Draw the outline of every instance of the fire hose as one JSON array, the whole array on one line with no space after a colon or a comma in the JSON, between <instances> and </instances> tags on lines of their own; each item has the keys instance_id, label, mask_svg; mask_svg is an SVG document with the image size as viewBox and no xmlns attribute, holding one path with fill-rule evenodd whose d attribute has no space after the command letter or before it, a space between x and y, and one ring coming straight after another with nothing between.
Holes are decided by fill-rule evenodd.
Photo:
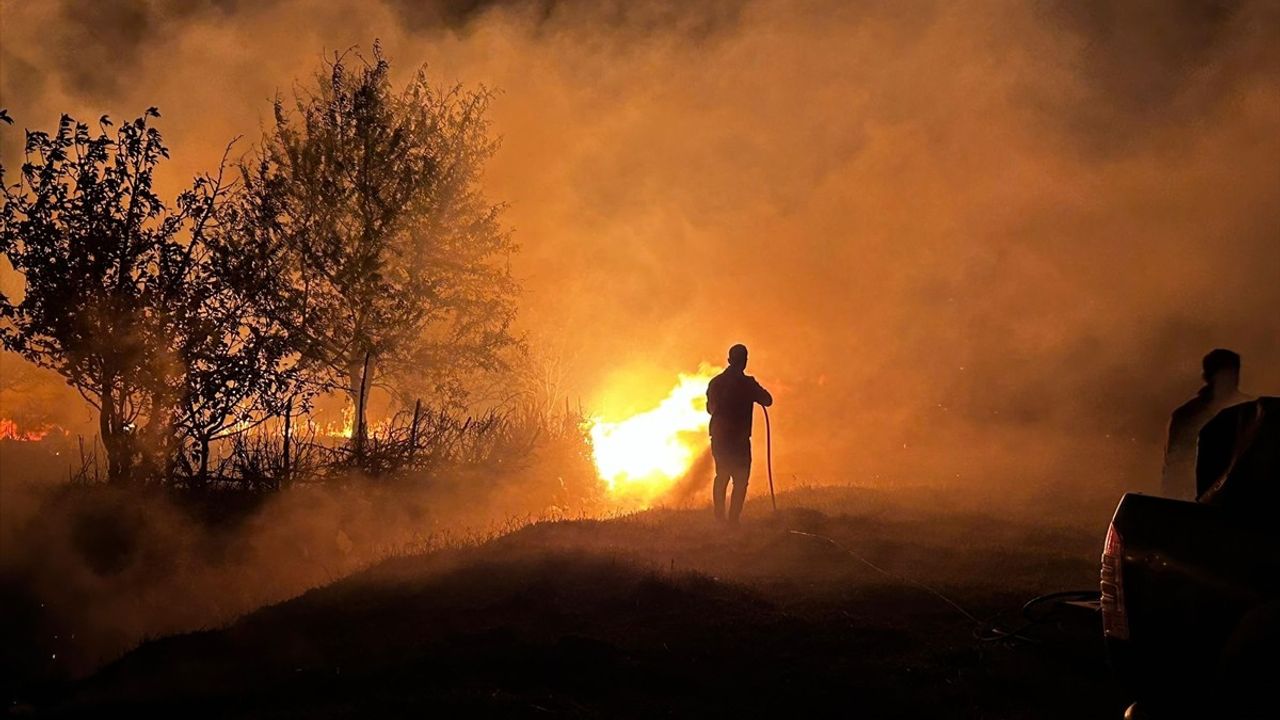
<instances>
[{"instance_id":1,"label":"fire hose","mask_svg":"<svg viewBox=\"0 0 1280 720\"><path fill-rule=\"evenodd\" d=\"M768 479L773 512L777 511L776 495L775 495L772 469L771 454L771 429L768 408L762 404L761 406L764 412L766 431L766 463Z\"/></svg>"},{"instance_id":2,"label":"fire hose","mask_svg":"<svg viewBox=\"0 0 1280 720\"><path fill-rule=\"evenodd\" d=\"M894 573L874 563L862 555L826 536L814 533L791 529L788 533L821 541L854 558L882 575L907 583L939 599L975 625L974 638L982 642L1009 640L1037 642L1025 634L1028 630L1049 620L1057 606L1063 604L1092 604L1097 602L1098 592L1094 589L1054 592L1038 596L1027 601L1022 607L1023 624L1015 628L1004 628L998 625L995 618L985 621L981 620L960 604L937 589L920 581ZM766 430L766 466L773 512L777 512L777 506L773 478L771 452L771 427L768 409L762 405ZM1036 611L1043 606L1049 606L1049 612Z\"/></svg>"}]
</instances>

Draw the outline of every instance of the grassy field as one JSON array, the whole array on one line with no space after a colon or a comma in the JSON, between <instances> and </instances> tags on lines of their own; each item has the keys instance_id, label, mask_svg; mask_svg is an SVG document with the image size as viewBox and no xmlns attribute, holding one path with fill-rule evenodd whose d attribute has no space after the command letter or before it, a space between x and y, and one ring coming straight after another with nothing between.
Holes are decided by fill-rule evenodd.
<instances>
[{"instance_id":1,"label":"grassy field","mask_svg":"<svg viewBox=\"0 0 1280 720\"><path fill-rule=\"evenodd\" d=\"M149 641L37 709L52 715L111 712L260 717L365 717L436 713L543 717L776 716L1039 718L1119 717L1123 704L1107 675L1097 618L1084 611L1065 608L1015 642L976 639L988 620L1016 627L1020 603L1039 593L1095 586L1100 538L1088 528L1002 520L978 512L929 510L916 498L847 489L790 492L779 499L785 509L774 516L757 500L754 515L735 532L716 525L703 510L656 510L620 518L534 524L480 545L394 559L283 603L255 611L227 627Z\"/></svg>"}]
</instances>

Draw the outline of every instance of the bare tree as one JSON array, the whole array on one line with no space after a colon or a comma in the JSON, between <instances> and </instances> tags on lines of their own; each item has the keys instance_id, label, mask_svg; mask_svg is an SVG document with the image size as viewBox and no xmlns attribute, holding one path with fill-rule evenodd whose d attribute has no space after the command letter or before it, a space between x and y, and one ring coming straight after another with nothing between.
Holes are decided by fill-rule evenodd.
<instances>
[{"instance_id":1,"label":"bare tree","mask_svg":"<svg viewBox=\"0 0 1280 720\"><path fill-rule=\"evenodd\" d=\"M366 435L365 404L373 380L401 383L427 378L438 392L457 392L459 376L500 366L503 351L516 344L510 331L517 288L505 264L515 246L499 220L504 206L487 202L480 188L481 169L497 148L485 116L492 95L488 91L433 87L421 68L402 91L392 89L389 64L375 43L372 62L348 63L348 56L338 56L319 73L311 87L297 89L292 113L277 99L274 122L257 157L243 168L249 203L247 214L256 218L260 246L278 248L281 270L292 291L275 303L277 318L299 337L312 370L342 384L356 409L353 445L358 451Z\"/></svg>"}]
</instances>

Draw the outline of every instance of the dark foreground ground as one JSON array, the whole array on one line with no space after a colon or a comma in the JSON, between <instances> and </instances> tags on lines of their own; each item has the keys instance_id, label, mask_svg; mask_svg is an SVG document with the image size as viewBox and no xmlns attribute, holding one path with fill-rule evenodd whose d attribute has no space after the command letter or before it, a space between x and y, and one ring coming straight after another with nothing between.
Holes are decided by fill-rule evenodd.
<instances>
[{"instance_id":1,"label":"dark foreground ground","mask_svg":"<svg viewBox=\"0 0 1280 720\"><path fill-rule=\"evenodd\" d=\"M244 617L229 627L150 641L62 694L25 710L39 715L311 717L477 716L590 717L834 716L876 718L1119 718L1124 704L1108 678L1095 615L1065 607L1017 641L983 641L984 628L963 613L1010 628L1022 624L1017 610L1026 599L1045 592L1096 586L1100 531L1002 520L976 512L920 513L852 489L794 492L779 499L787 509L770 517L757 499L754 518L736 532L724 532L699 511L655 511L613 520L536 524L478 547L400 558ZM880 569L827 542L791 531L821 534ZM927 585L961 606L959 610L916 583Z\"/></svg>"}]
</instances>

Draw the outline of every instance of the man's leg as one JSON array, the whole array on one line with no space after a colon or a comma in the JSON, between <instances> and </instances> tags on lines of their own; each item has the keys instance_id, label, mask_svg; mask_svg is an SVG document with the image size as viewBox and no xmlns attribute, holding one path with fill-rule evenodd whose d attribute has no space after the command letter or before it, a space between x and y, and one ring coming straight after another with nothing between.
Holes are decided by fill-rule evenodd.
<instances>
[{"instance_id":1,"label":"man's leg","mask_svg":"<svg viewBox=\"0 0 1280 720\"><path fill-rule=\"evenodd\" d=\"M738 523L745 502L751 466L750 446L748 445L740 453L734 464L733 479L733 489L729 514L729 521L734 524Z\"/></svg>"},{"instance_id":2,"label":"man's leg","mask_svg":"<svg viewBox=\"0 0 1280 720\"><path fill-rule=\"evenodd\" d=\"M730 479L730 474L731 463L717 449L713 440L712 452L715 465L715 474L713 482L713 501L716 520L723 520L725 511L725 499L727 487Z\"/></svg>"}]
</instances>

